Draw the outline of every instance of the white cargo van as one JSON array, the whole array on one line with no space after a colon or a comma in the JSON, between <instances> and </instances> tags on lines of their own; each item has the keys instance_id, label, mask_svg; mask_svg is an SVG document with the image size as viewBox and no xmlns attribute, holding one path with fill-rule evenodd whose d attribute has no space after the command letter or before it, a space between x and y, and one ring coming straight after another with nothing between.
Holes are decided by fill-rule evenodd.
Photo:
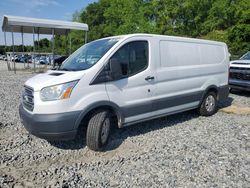
<instances>
[{"instance_id":1,"label":"white cargo van","mask_svg":"<svg viewBox=\"0 0 250 188\"><path fill-rule=\"evenodd\" d=\"M66 60L59 69L37 75L26 81L19 110L24 125L29 132L39 137L51 140L74 139L79 126L84 122L88 123L86 138L88 147L93 150L101 150L106 145L112 125L116 125L120 128L133 124L155 118L193 109L198 109L199 114L206 116L213 115L217 110L218 101L228 96L228 86L229 54L226 44L218 42L177 37L143 34L132 34L101 39L88 43L79 49Z\"/></svg>"}]
</instances>

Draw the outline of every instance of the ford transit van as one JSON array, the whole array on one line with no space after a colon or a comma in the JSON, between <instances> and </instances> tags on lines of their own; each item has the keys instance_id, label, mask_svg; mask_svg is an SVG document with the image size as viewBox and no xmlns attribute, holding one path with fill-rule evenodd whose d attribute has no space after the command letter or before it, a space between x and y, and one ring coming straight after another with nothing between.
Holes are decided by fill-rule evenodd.
<instances>
[{"instance_id":1,"label":"ford transit van","mask_svg":"<svg viewBox=\"0 0 250 188\"><path fill-rule=\"evenodd\" d=\"M198 113L203 116L210 116L216 113L218 101L227 98L228 92L229 53L226 43L178 37L144 34L132 34L101 39L89 43L83 46L65 60L58 70L51 70L45 73L37 75L27 80L24 86L19 110L20 116L26 129L32 134L48 140L58 140L73 139L76 135L79 127L82 123L87 123L86 143L89 148L96 151L104 149L113 126L122 127L152 119L193 109L197 109Z\"/></svg>"}]
</instances>

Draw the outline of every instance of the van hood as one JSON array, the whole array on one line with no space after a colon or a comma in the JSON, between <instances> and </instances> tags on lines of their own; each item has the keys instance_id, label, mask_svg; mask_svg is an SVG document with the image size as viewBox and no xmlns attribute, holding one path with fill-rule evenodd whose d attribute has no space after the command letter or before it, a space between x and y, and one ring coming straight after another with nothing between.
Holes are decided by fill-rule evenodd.
<instances>
[{"instance_id":1,"label":"van hood","mask_svg":"<svg viewBox=\"0 0 250 188\"><path fill-rule=\"evenodd\" d=\"M39 74L29 79L25 82L25 85L34 89L34 91L39 91L43 88L46 87L60 84L76 80L80 79L84 76L85 72L86 71L56 71L50 70L45 73Z\"/></svg>"}]
</instances>

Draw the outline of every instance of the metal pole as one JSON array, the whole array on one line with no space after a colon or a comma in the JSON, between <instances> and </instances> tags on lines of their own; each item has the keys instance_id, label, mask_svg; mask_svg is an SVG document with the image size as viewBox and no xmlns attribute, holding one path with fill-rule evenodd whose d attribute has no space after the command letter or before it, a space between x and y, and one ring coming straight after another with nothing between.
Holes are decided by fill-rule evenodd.
<instances>
[{"instance_id":1,"label":"metal pole","mask_svg":"<svg viewBox=\"0 0 250 188\"><path fill-rule=\"evenodd\" d=\"M86 30L85 35L85 45L87 42L88 36L88 32Z\"/></svg>"},{"instance_id":2,"label":"metal pole","mask_svg":"<svg viewBox=\"0 0 250 188\"><path fill-rule=\"evenodd\" d=\"M34 57L35 51L35 29L33 26L33 52L32 61L34 65L33 64L34 67L34 72L36 72L35 68L36 69Z\"/></svg>"},{"instance_id":3,"label":"metal pole","mask_svg":"<svg viewBox=\"0 0 250 188\"><path fill-rule=\"evenodd\" d=\"M6 33L6 31L4 31L4 35L5 47L5 53L7 61L7 66L9 72L10 70L10 66L8 60L7 47Z\"/></svg>"},{"instance_id":4,"label":"metal pole","mask_svg":"<svg viewBox=\"0 0 250 188\"><path fill-rule=\"evenodd\" d=\"M39 56L38 56L40 60L41 55L39 51L39 42L40 42L40 38L39 37L40 36L40 30L39 27L37 28L37 36L38 36L38 38L37 38L37 49L36 49L39 54ZM40 69L41 68L40 63L38 63L38 69ZM38 61L39 62L39 61Z\"/></svg>"},{"instance_id":5,"label":"metal pole","mask_svg":"<svg viewBox=\"0 0 250 188\"><path fill-rule=\"evenodd\" d=\"M23 32L23 27L21 27L21 31L22 45L23 56L24 58L24 45ZM24 60L24 69L25 67L25 58Z\"/></svg>"},{"instance_id":6,"label":"metal pole","mask_svg":"<svg viewBox=\"0 0 250 188\"><path fill-rule=\"evenodd\" d=\"M13 26L12 29L12 43L13 49L13 53L12 57L13 55L14 65L14 72L16 75L16 70L14 56L15 49L14 46L14 39Z\"/></svg>"},{"instance_id":7,"label":"metal pole","mask_svg":"<svg viewBox=\"0 0 250 188\"><path fill-rule=\"evenodd\" d=\"M38 53L39 51L39 47L40 37L39 39L40 33L40 29L38 27L38 38L37 45L38 43L37 48Z\"/></svg>"},{"instance_id":8,"label":"metal pole","mask_svg":"<svg viewBox=\"0 0 250 188\"><path fill-rule=\"evenodd\" d=\"M68 31L67 29L65 39L66 41L65 45L66 49L66 54L64 55L69 55L69 47L68 43L70 42L68 42L69 36L69 29Z\"/></svg>"},{"instance_id":9,"label":"metal pole","mask_svg":"<svg viewBox=\"0 0 250 188\"><path fill-rule=\"evenodd\" d=\"M53 27L52 32L52 51L53 65L53 69L55 67L54 56L55 40L54 37L55 33L55 29Z\"/></svg>"},{"instance_id":10,"label":"metal pole","mask_svg":"<svg viewBox=\"0 0 250 188\"><path fill-rule=\"evenodd\" d=\"M72 48L72 42L71 31L69 34L70 42L69 56L70 54L71 56Z\"/></svg>"}]
</instances>

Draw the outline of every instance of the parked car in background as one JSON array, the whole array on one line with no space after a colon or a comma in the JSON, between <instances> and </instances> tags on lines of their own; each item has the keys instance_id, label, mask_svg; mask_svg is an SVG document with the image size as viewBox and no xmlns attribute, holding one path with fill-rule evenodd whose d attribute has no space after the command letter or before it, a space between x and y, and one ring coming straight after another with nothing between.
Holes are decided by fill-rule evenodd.
<instances>
[{"instance_id":1,"label":"parked car in background","mask_svg":"<svg viewBox=\"0 0 250 188\"><path fill-rule=\"evenodd\" d=\"M29 58L32 57L27 54L25 54L20 57L20 62L23 63L28 63L29 62Z\"/></svg>"},{"instance_id":2,"label":"parked car in background","mask_svg":"<svg viewBox=\"0 0 250 188\"><path fill-rule=\"evenodd\" d=\"M49 64L49 62L46 57L47 56L43 56L37 55L39 56L35 56L34 59L34 60L36 64L40 64L44 65L47 64L45 65Z\"/></svg>"},{"instance_id":3,"label":"parked car in background","mask_svg":"<svg viewBox=\"0 0 250 188\"><path fill-rule=\"evenodd\" d=\"M4 54L2 57L2 60L7 61L7 58Z\"/></svg>"},{"instance_id":4,"label":"parked car in background","mask_svg":"<svg viewBox=\"0 0 250 188\"><path fill-rule=\"evenodd\" d=\"M24 55L17 55L17 57L15 61L17 62L21 62L20 61L23 56Z\"/></svg>"},{"instance_id":5,"label":"parked car in background","mask_svg":"<svg viewBox=\"0 0 250 188\"><path fill-rule=\"evenodd\" d=\"M235 60L230 62L229 81L229 85L231 89L238 89L243 90L250 91L250 51L245 54L238 60Z\"/></svg>"},{"instance_id":6,"label":"parked car in background","mask_svg":"<svg viewBox=\"0 0 250 188\"><path fill-rule=\"evenodd\" d=\"M41 56L39 59L39 64L46 65L50 64L49 63L48 58L45 56Z\"/></svg>"},{"instance_id":7,"label":"parked car in background","mask_svg":"<svg viewBox=\"0 0 250 188\"><path fill-rule=\"evenodd\" d=\"M61 66L61 64L62 64L64 60L68 58L68 56L58 56L54 59L54 63L56 63L53 65L57 66Z\"/></svg>"},{"instance_id":8,"label":"parked car in background","mask_svg":"<svg viewBox=\"0 0 250 188\"><path fill-rule=\"evenodd\" d=\"M32 59L35 64L39 64L39 62L40 56L36 56L34 55L33 59Z\"/></svg>"},{"instance_id":9,"label":"parked car in background","mask_svg":"<svg viewBox=\"0 0 250 188\"><path fill-rule=\"evenodd\" d=\"M27 58L23 56L20 58L20 63L26 63L27 62Z\"/></svg>"},{"instance_id":10,"label":"parked car in background","mask_svg":"<svg viewBox=\"0 0 250 188\"><path fill-rule=\"evenodd\" d=\"M4 55L0 55L0 60L6 61L7 59L8 58Z\"/></svg>"},{"instance_id":11,"label":"parked car in background","mask_svg":"<svg viewBox=\"0 0 250 188\"><path fill-rule=\"evenodd\" d=\"M19 62L19 56L17 55L15 55L11 57L11 61L15 62Z\"/></svg>"}]
</instances>

